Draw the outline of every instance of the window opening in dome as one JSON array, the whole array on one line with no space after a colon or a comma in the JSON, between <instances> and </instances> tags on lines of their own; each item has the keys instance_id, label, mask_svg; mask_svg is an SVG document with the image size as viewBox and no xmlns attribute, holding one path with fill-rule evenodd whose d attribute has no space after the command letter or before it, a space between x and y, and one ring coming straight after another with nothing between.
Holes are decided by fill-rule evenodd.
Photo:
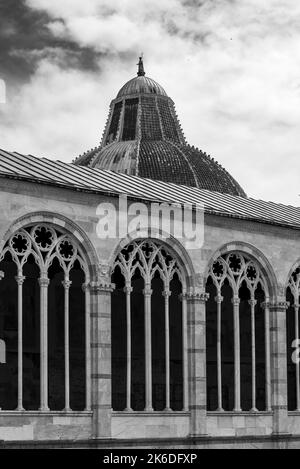
<instances>
[{"instance_id":1,"label":"window opening in dome","mask_svg":"<svg viewBox=\"0 0 300 469\"><path fill-rule=\"evenodd\" d=\"M114 140L115 140L119 126L119 122L121 113L122 106L122 102L117 102L114 107L113 114L109 130L108 136L106 140L106 144L110 143Z\"/></svg>"},{"instance_id":2,"label":"window opening in dome","mask_svg":"<svg viewBox=\"0 0 300 469\"><path fill-rule=\"evenodd\" d=\"M125 102L125 112L124 121L123 134L122 138L124 141L129 140L134 140L136 136L136 131L137 115L138 105L139 101L137 97L133 99L127 99Z\"/></svg>"}]
</instances>

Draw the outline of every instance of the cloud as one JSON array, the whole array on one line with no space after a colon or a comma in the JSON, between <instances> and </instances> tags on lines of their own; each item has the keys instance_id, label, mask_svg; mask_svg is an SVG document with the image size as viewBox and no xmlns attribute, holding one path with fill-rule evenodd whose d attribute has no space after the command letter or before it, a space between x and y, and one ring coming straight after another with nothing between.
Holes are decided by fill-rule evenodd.
<instances>
[{"instance_id":1,"label":"cloud","mask_svg":"<svg viewBox=\"0 0 300 469\"><path fill-rule=\"evenodd\" d=\"M39 48L40 32L25 49L20 43L10 50L9 58L34 64L28 81L15 88L8 104L0 107L0 146L69 161L83 151L99 143L107 116L109 103L123 84L135 74L135 65L139 52L144 51L146 72L163 86L175 102L179 116L189 142L209 153L233 174L250 196L299 205L299 175L300 165L298 156L300 115L300 3L293 0L153 0L149 2L142 0L63 0L26 0L27 14L38 18L43 41ZM16 22L7 23L7 36L19 34L8 28L16 28Z\"/></svg>"}]
</instances>

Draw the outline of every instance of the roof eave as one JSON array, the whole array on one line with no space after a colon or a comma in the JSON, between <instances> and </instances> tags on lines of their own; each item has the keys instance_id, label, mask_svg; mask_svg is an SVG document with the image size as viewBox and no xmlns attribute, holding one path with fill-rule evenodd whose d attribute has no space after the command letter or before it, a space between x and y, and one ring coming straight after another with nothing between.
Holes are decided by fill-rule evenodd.
<instances>
[{"instance_id":1,"label":"roof eave","mask_svg":"<svg viewBox=\"0 0 300 469\"><path fill-rule=\"evenodd\" d=\"M127 194L124 192L110 191L103 189L96 189L84 187L79 187L74 185L61 183L56 181L47 181L37 178L32 178L28 176L13 174L0 173L0 179L10 179L24 181L31 183L36 183L47 186L60 188L77 192L92 194L99 194L110 197L117 197L122 194L126 194L129 200L138 201L142 200L151 203L160 203L164 202L176 204L182 206L185 204L172 200L167 200L164 198L159 199L157 198L145 198L144 196L141 198ZM289 223L280 222L273 220L269 220L256 217L251 217L236 213L231 213L227 211L222 211L214 209L204 204L204 211L206 214L229 218L237 219L246 221L292 229L297 231L300 230L300 224L299 226Z\"/></svg>"}]
</instances>

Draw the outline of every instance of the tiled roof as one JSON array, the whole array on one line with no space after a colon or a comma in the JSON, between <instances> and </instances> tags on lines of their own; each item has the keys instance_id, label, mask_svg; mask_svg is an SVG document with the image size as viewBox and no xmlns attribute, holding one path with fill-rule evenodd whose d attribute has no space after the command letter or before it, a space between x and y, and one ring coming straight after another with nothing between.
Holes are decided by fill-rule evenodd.
<instances>
[{"instance_id":1,"label":"tiled roof","mask_svg":"<svg viewBox=\"0 0 300 469\"><path fill-rule=\"evenodd\" d=\"M10 153L0 149L0 177L6 177L65 187L71 189L113 194L113 195L126 194L131 197L140 199L181 203L204 204L206 212L219 215L258 221L300 229L300 207L295 207L221 193L143 178L135 176L66 163L17 153Z\"/></svg>"}]
</instances>

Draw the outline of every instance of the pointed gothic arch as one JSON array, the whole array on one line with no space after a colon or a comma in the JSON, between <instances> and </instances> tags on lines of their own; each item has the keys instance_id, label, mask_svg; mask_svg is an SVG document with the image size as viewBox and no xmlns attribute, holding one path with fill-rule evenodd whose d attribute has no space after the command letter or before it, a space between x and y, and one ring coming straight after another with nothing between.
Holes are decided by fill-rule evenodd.
<instances>
[{"instance_id":1,"label":"pointed gothic arch","mask_svg":"<svg viewBox=\"0 0 300 469\"><path fill-rule=\"evenodd\" d=\"M6 389L12 389L8 394L0 390L0 407L9 410L47 410L81 411L90 409L90 370L91 366L90 349L90 304L88 287L94 267L87 255L87 249L92 252L89 245L83 245L83 238L78 227L57 215L46 213L40 213L18 219L8 230L2 243L0 266L3 272L3 278L0 284L0 301L1 305L0 338L6 341L7 368L12 376L7 378ZM66 229L67 224L73 227L71 232Z\"/></svg>"},{"instance_id":2,"label":"pointed gothic arch","mask_svg":"<svg viewBox=\"0 0 300 469\"><path fill-rule=\"evenodd\" d=\"M257 411L270 410L270 347L269 326L270 322L268 304L270 292L270 280L266 275L266 263L262 265L247 248L247 252L237 249L237 244L233 243L217 252L209 264L209 268L206 274L206 289L210 296L207 303L206 318L207 358L207 404L208 410L229 411Z\"/></svg>"},{"instance_id":3,"label":"pointed gothic arch","mask_svg":"<svg viewBox=\"0 0 300 469\"><path fill-rule=\"evenodd\" d=\"M286 337L287 359L287 381L288 409L291 411L300 411L300 366L297 359L298 355L295 351L299 350L300 342L300 337L299 330L300 325L299 321L300 289L300 260L293 265L293 266L289 273L286 288L286 300L287 304L286 315Z\"/></svg>"},{"instance_id":4,"label":"pointed gothic arch","mask_svg":"<svg viewBox=\"0 0 300 469\"><path fill-rule=\"evenodd\" d=\"M112 404L114 410L123 411L154 411L187 410L187 361L186 300L182 294L186 292L187 282L184 270L173 250L165 244L153 239L137 239L120 249L114 261L112 280L116 286L112 296Z\"/></svg>"}]
</instances>

